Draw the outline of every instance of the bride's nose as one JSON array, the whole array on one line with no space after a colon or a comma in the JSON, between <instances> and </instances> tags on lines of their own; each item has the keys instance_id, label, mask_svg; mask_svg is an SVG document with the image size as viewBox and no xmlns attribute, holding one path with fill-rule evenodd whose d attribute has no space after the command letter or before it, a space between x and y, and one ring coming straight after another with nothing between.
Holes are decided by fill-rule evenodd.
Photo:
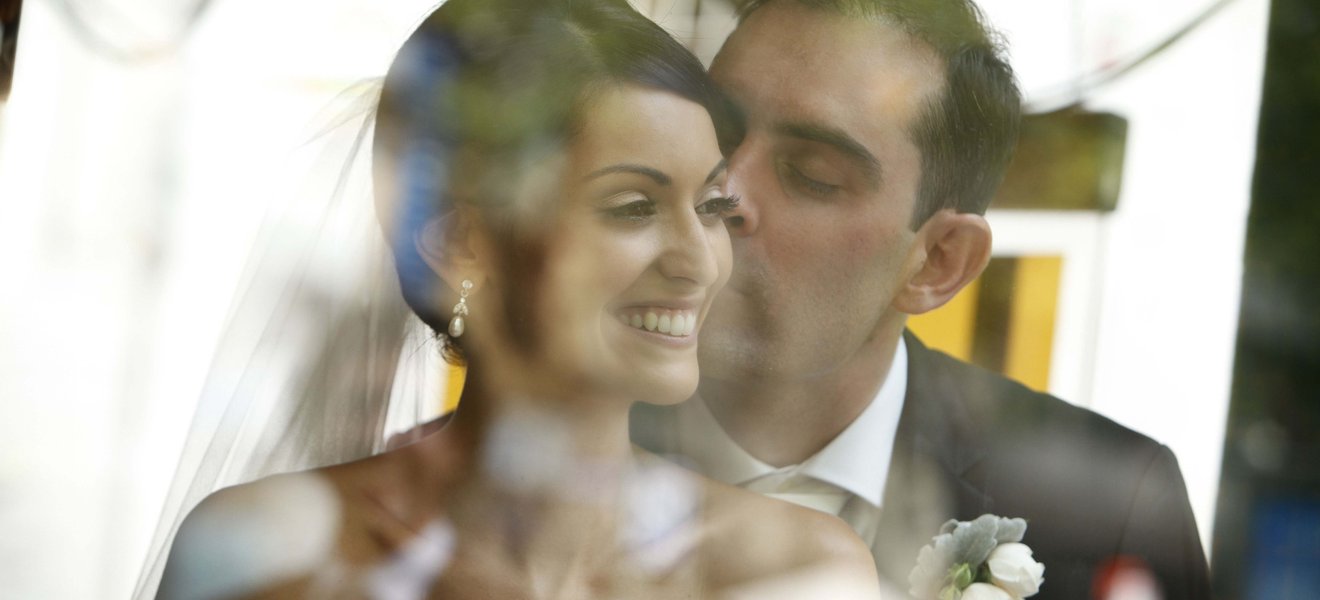
<instances>
[{"instance_id":1,"label":"bride's nose","mask_svg":"<svg viewBox=\"0 0 1320 600\"><path fill-rule=\"evenodd\" d=\"M715 236L724 234L723 226L711 228L705 226L694 213L683 218L672 219L662 238L663 247L657 261L658 269L663 276L672 280L685 280L702 287L713 285L719 278L719 265Z\"/></svg>"}]
</instances>

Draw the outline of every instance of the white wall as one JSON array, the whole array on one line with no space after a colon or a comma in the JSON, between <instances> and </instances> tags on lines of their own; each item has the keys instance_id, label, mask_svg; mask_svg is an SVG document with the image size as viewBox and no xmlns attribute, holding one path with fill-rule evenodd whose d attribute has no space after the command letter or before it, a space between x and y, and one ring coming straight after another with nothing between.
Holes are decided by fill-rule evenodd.
<instances>
[{"instance_id":1,"label":"white wall","mask_svg":"<svg viewBox=\"0 0 1320 600\"><path fill-rule=\"evenodd\" d=\"M1054 367L1076 375L1051 384L1065 396L1169 445L1178 456L1207 552L1211 536L1231 378L1241 282L1242 255L1253 165L1269 6L1268 0L1237 0L1160 56L1087 98L1087 108L1118 113L1130 121L1119 209L1110 215L1064 217L1083 244L1095 244L1093 253L1084 248L1077 256L1092 283L1092 294L1065 295L1060 310L1093 317L1062 324L1055 338L1091 340L1074 355L1059 354ZM1030 101L1080 73L1108 65L1155 43L1211 4L1209 0L1181 0L1158 3L1118 0L1065 3L982 0L987 15L1010 37L1013 59ZM992 215L999 245L1005 248L1032 246L1037 238L1057 237L1061 229L1045 220L1039 229L1016 213ZM1088 365L1068 363L1079 354Z\"/></svg>"}]
</instances>

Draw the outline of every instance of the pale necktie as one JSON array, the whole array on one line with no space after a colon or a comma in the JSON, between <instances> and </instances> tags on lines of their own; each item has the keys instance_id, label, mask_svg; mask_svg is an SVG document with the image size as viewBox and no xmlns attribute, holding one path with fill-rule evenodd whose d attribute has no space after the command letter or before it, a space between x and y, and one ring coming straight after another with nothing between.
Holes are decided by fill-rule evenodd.
<instances>
[{"instance_id":1,"label":"pale necktie","mask_svg":"<svg viewBox=\"0 0 1320 600\"><path fill-rule=\"evenodd\" d=\"M742 488L770 497L837 516L838 516L852 494L836 486L792 470L773 472L741 484Z\"/></svg>"},{"instance_id":2,"label":"pale necktie","mask_svg":"<svg viewBox=\"0 0 1320 600\"><path fill-rule=\"evenodd\" d=\"M853 529L868 547L874 547L876 535L879 523L880 509L861 497L850 493L848 499L837 515Z\"/></svg>"}]
</instances>

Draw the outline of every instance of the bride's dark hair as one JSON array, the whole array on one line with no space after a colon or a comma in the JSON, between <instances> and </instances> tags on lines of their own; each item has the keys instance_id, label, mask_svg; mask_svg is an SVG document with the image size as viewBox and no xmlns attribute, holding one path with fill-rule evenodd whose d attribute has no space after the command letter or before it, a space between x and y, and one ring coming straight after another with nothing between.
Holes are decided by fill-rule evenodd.
<instances>
[{"instance_id":1,"label":"bride's dark hair","mask_svg":"<svg viewBox=\"0 0 1320 600\"><path fill-rule=\"evenodd\" d=\"M379 104L373 154L394 157L386 169L377 164L375 178L393 177L392 185L376 189L394 189L388 223L382 222L393 249L403 296L414 312L441 337L447 329L449 306L440 302L435 290L444 289L416 249L415 237L426 222L463 204L475 208L497 243L499 265L509 285L501 299L514 340L530 348L536 333L521 324L534 296L543 254L540 241L520 229L512 197L521 180L537 162L560 153L584 119L590 119L591 95L603 87L632 84L672 93L706 107L715 124L721 103L700 62L661 28L620 0L450 0L427 18L402 46L387 74ZM446 338L447 359L461 359L461 351Z\"/></svg>"}]
</instances>

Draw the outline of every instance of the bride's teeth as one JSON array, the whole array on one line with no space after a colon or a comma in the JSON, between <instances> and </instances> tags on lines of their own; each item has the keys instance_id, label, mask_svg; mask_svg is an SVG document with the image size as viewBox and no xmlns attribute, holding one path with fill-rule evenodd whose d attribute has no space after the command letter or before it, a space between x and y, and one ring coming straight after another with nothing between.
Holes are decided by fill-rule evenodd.
<instances>
[{"instance_id":1,"label":"bride's teeth","mask_svg":"<svg viewBox=\"0 0 1320 600\"><path fill-rule=\"evenodd\" d=\"M691 336L696 326L696 316L686 311L670 311L666 309L659 312L653 310L625 315L620 315L620 320L627 326L677 337Z\"/></svg>"}]
</instances>

